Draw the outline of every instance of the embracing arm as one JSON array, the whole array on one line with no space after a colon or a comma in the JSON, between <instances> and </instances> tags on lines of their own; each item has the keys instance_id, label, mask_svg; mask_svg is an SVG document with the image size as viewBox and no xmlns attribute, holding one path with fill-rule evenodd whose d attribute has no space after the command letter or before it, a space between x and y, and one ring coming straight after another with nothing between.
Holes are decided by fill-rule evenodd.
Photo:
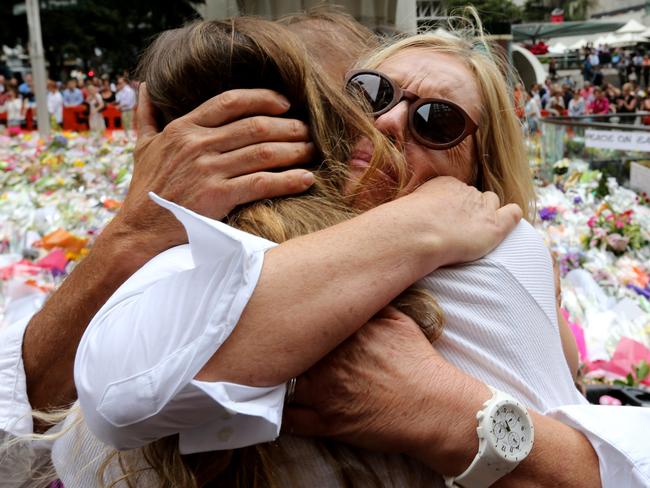
<instances>
[{"instance_id":1,"label":"embracing arm","mask_svg":"<svg viewBox=\"0 0 650 488\"><path fill-rule=\"evenodd\" d=\"M148 263L94 319L79 347L75 368L75 380L88 425L99 438L120 448L131 448L180 431L182 447L186 438L211 438L217 443L224 408L250 418L270 417L263 412L273 411L272 425L279 426L284 382L308 368L355 331L378 310L418 278L447 263L476 258L497 244L518 221L522 213L516 205L499 209L495 194L483 194L452 178L440 178L426 184L412 194L328 229L288 241L268 252L262 266L263 250L270 245L248 235L237 238L239 232L161 201L182 220L190 236L192 261L187 248L170 251ZM193 445L186 450L206 450L237 447L274 438L273 430L259 439L241 433L252 429L250 422L238 428L237 446ZM232 394L231 384L247 385L246 401ZM255 409L253 399L260 395L270 397L271 407ZM205 435L206 423L214 423L215 436ZM250 386L272 388L252 390Z\"/></svg>"},{"instance_id":2,"label":"embracing arm","mask_svg":"<svg viewBox=\"0 0 650 488\"><path fill-rule=\"evenodd\" d=\"M92 251L75 269L29 323L24 335L22 355L27 384L27 394L33 410L62 407L74 401L76 397L72 372L75 353L81 337L92 317L113 292L136 270L155 254L148 254L145 246L149 243L140 236L126 232L121 225L118 218L111 223L97 240Z\"/></svg>"},{"instance_id":3,"label":"embracing arm","mask_svg":"<svg viewBox=\"0 0 650 488\"><path fill-rule=\"evenodd\" d=\"M284 243L268 252L258 285L231 336L201 370L196 379L207 381L227 381L254 386L276 385L302 373L350 335L410 285L437 268L449 264L477 259L499 243L519 221L520 211L514 205L498 209L498 202L451 178L439 178L423 185L415 192L334 227ZM257 358L264 367L251 367Z\"/></svg>"},{"instance_id":4,"label":"embracing arm","mask_svg":"<svg viewBox=\"0 0 650 488\"><path fill-rule=\"evenodd\" d=\"M421 393L428 396L426 404L437 407L434 411L422 412L421 432L407 451L427 464L437 472L446 475L459 475L469 466L478 451L478 443L476 414L491 395L483 383L460 372L451 372L448 365L440 363L436 358L425 371L444 370L448 373L443 383L435 386L428 382L427 392ZM579 487L590 488L600 486L599 460L591 444L582 433L556 420L529 410L535 430L535 441L531 453L515 470L494 485L501 487L533 488L538 486ZM447 429L441 429L439 425L447 425Z\"/></svg>"},{"instance_id":5,"label":"embracing arm","mask_svg":"<svg viewBox=\"0 0 650 488\"><path fill-rule=\"evenodd\" d=\"M437 472L446 475L458 475L467 468L478 451L476 414L491 394L485 384L466 374L445 361L431 346L418 327L411 319L394 310L388 309L371 321L332 355L300 378L297 385L295 404L286 414L284 428L302 435L332 437L354 445L376 450L405 453L420 460ZM532 453L511 473L497 484L505 487L548 486L587 487L600 486L598 459L586 438L575 430L553 419L531 412L535 431L535 441Z\"/></svg>"},{"instance_id":6,"label":"embracing arm","mask_svg":"<svg viewBox=\"0 0 650 488\"><path fill-rule=\"evenodd\" d=\"M391 452L401 452L417 458L439 473L451 476L460 474L467 468L478 451L476 414L491 395L485 384L449 364L435 351L413 321L397 311L388 309L373 319L335 352L298 379L294 404L285 413L283 428L299 435L331 437L363 448ZM650 431L650 411L639 407L605 407L597 405L577 404L557 408L543 415L529 410L535 430L535 440L532 452L517 468L494 486L515 487L559 486L574 487L646 487L650 481L650 455L645 444Z\"/></svg>"}]
</instances>

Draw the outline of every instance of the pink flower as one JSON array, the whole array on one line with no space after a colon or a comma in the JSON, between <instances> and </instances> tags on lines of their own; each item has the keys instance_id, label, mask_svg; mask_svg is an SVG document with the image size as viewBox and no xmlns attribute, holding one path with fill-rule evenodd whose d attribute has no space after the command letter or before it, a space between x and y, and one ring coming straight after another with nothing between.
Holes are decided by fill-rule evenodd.
<instances>
[{"instance_id":1,"label":"pink flower","mask_svg":"<svg viewBox=\"0 0 650 488\"><path fill-rule=\"evenodd\" d=\"M615 226L617 229L621 229L625 227L625 222L618 220L615 222Z\"/></svg>"},{"instance_id":2,"label":"pink flower","mask_svg":"<svg viewBox=\"0 0 650 488\"><path fill-rule=\"evenodd\" d=\"M593 230L593 234L595 238L602 238L606 237L607 233L607 232L605 229L598 227Z\"/></svg>"},{"instance_id":3,"label":"pink flower","mask_svg":"<svg viewBox=\"0 0 650 488\"><path fill-rule=\"evenodd\" d=\"M617 233L614 233L607 236L607 244L615 251L621 252L625 251L628 245L629 241L629 237L624 237Z\"/></svg>"},{"instance_id":4,"label":"pink flower","mask_svg":"<svg viewBox=\"0 0 650 488\"><path fill-rule=\"evenodd\" d=\"M593 228L596 222L597 218L596 216L593 216L588 220L587 225L591 228Z\"/></svg>"}]
</instances>

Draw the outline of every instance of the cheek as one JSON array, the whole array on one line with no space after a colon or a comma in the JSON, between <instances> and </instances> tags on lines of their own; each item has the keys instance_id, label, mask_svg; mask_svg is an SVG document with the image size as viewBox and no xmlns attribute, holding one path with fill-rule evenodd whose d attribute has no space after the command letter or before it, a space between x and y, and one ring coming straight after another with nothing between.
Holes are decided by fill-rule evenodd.
<instances>
[{"instance_id":1,"label":"cheek","mask_svg":"<svg viewBox=\"0 0 650 488\"><path fill-rule=\"evenodd\" d=\"M467 138L458 146L447 151L449 164L450 164L455 177L468 184L474 184L475 166L477 163L475 160L473 143L471 138Z\"/></svg>"},{"instance_id":2,"label":"cheek","mask_svg":"<svg viewBox=\"0 0 650 488\"><path fill-rule=\"evenodd\" d=\"M413 146L407 151L406 155L409 167L413 175L412 182L417 185L421 184L431 178L439 176L452 176L468 184L474 184L473 179L474 173L473 168L472 145L471 141L465 141L458 146L448 150L434 150L418 145Z\"/></svg>"},{"instance_id":3,"label":"cheek","mask_svg":"<svg viewBox=\"0 0 650 488\"><path fill-rule=\"evenodd\" d=\"M406 148L406 158L409 169L412 174L412 179L416 180L416 184L420 184L433 177L443 175L440 173L446 165L446 157L444 153L440 151L435 151L422 146L418 144L412 144Z\"/></svg>"}]
</instances>

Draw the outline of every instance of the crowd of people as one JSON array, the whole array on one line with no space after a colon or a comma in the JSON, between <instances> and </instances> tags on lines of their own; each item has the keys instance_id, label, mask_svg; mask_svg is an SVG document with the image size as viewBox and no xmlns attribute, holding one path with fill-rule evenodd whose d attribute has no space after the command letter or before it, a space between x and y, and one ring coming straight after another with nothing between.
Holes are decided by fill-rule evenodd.
<instances>
[{"instance_id":1,"label":"crowd of people","mask_svg":"<svg viewBox=\"0 0 650 488\"><path fill-rule=\"evenodd\" d=\"M84 80L71 77L65 82L47 80L47 106L51 126L55 129L63 127L65 108L82 108L77 111L82 122L86 124L92 132L102 133L107 127L103 114L107 107L114 106L120 111L122 128L127 131L132 129L132 114L136 104L135 84L131 83L126 75L117 76L114 83L108 75L98 77L88 77ZM6 124L11 132L27 127L29 117L35 122L36 107L32 74L28 73L23 77L19 74L7 78L0 74L0 124Z\"/></svg>"},{"instance_id":2,"label":"crowd of people","mask_svg":"<svg viewBox=\"0 0 650 488\"><path fill-rule=\"evenodd\" d=\"M601 83L597 85L586 80L580 88L568 77L560 83L556 83L549 76L543 84L533 84L526 93L521 84L515 85L515 99L517 115L530 133L536 133L539 129L539 120L545 116L558 116L579 117L591 115L598 116L612 114L608 121L613 123L632 124L639 122L645 125L650 125L650 98L647 91L636 81L627 81L619 87L612 83Z\"/></svg>"},{"instance_id":3,"label":"crowd of people","mask_svg":"<svg viewBox=\"0 0 650 488\"><path fill-rule=\"evenodd\" d=\"M595 85L601 85L603 77L602 68L611 68L616 70L619 82L621 86L628 82L638 83L647 89L650 79L650 54L640 49L626 49L618 47L612 48L606 44L595 47L588 45L581 51L582 67L582 75L585 82L589 82ZM549 74L553 76L552 70L549 70Z\"/></svg>"}]
</instances>

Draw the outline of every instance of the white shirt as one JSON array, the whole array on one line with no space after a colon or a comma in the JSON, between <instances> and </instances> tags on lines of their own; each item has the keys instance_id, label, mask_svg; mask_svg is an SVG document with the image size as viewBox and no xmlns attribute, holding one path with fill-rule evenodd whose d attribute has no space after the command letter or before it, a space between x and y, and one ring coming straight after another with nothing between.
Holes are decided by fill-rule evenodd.
<instances>
[{"instance_id":1,"label":"white shirt","mask_svg":"<svg viewBox=\"0 0 650 488\"><path fill-rule=\"evenodd\" d=\"M1 110L7 113L7 121L19 121L23 119L23 102L21 98L16 98L12 100L6 100Z\"/></svg>"},{"instance_id":2,"label":"white shirt","mask_svg":"<svg viewBox=\"0 0 650 488\"><path fill-rule=\"evenodd\" d=\"M116 93L116 101L121 111L128 111L133 109L136 105L136 96L135 92L131 86L126 83L123 88Z\"/></svg>"},{"instance_id":3,"label":"white shirt","mask_svg":"<svg viewBox=\"0 0 650 488\"><path fill-rule=\"evenodd\" d=\"M76 377L80 397L101 406L99 413L87 408L90 423L99 434L113 436L114 443L145 443L174 429L181 432L181 447L186 451L222 448L251 441L246 422L267 425L260 442L276 438L283 402L276 402L273 395L284 396L284 385L271 389L245 388L221 383L201 384L192 380L197 358L210 357L219 346L209 344L218 334L222 343L235 324L258 279L264 252L272 244L166 203L187 227L191 243L158 256L126 282L104 307L86 333L77 356ZM585 433L599 455L604 486L650 486L650 455L644 447L650 431L650 411L638 408L587 406L571 387L555 321L552 281L548 255L540 252L542 244L532 228L523 222L495 252L474 264L441 269L422 283L431 288L446 314L445 333L435 345L448 360L486 382L508 392L537 409L563 421ZM23 326L0 330L0 428L19 435L31 432L31 422L19 421L28 409L20 352ZM80 472L79 468L86 462L76 449L58 449L57 468L67 488L90 486L94 477L77 484L66 475ZM100 375L98 384L91 382L92 361L100 351L93 340L106 340L106 350L119 346L108 369L118 371ZM136 319L118 333L128 333L118 342L111 340L110 317ZM109 387L116 382L128 395L119 399L111 398ZM181 288L191 281L191 292L179 295L169 294L165 288ZM538 259L521 259L520 250L532 248ZM162 385L160 397L154 398L146 386ZM170 323L188 331L186 337L167 328ZM221 420L209 414L229 412L237 413ZM217 305L208 289L218 289L221 296ZM210 317L205 328L196 327L206 312ZM135 313L134 309L148 304L147 315ZM138 425L147 421L149 432L139 431ZM127 332L138 329L146 341L138 340L138 335ZM142 366L152 362L157 366L137 372ZM171 378L182 378L173 388L169 388ZM80 358L88 369L80 373ZM153 344L163 348L163 354L154 350ZM207 420L203 427L196 429L196 423ZM241 393L250 395L249 406ZM136 378L149 378L152 382L141 382ZM137 353L154 358L136 358ZM130 369L136 375L123 377ZM182 355L183 360L175 360L174 354ZM198 281L187 280L192 273ZM266 407L251 413L253 407ZM137 385L141 390L128 390Z\"/></svg>"},{"instance_id":4,"label":"white shirt","mask_svg":"<svg viewBox=\"0 0 650 488\"><path fill-rule=\"evenodd\" d=\"M57 123L62 123L63 117L63 98L61 93L57 90L58 91L52 92L48 91L47 98L48 112L53 115Z\"/></svg>"}]
</instances>

